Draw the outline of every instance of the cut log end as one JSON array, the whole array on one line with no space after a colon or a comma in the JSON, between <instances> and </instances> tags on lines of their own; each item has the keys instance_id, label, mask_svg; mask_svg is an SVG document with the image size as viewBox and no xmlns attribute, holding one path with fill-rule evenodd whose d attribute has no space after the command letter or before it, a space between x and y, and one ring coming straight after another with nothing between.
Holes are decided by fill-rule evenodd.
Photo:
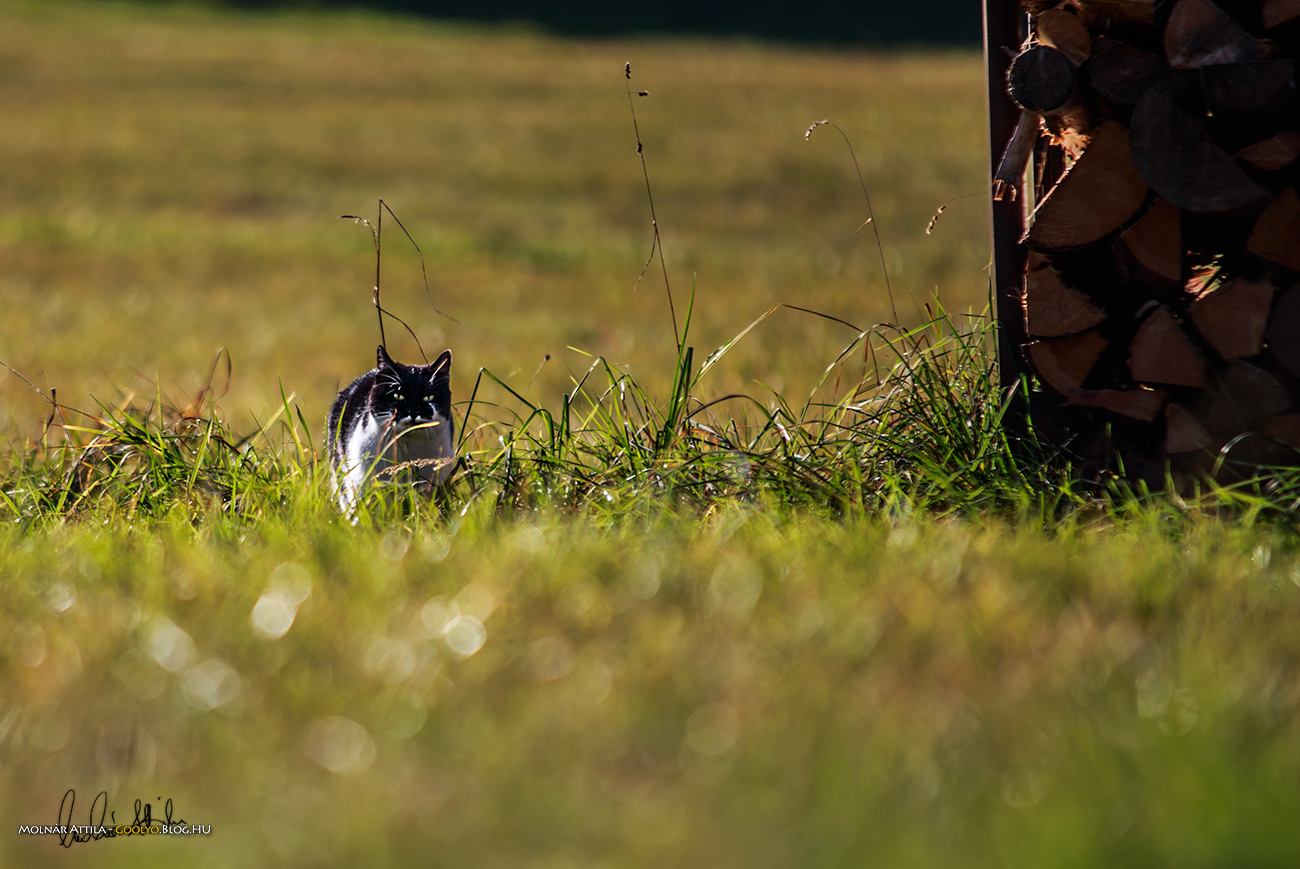
<instances>
[{"instance_id":1,"label":"cut log end","mask_svg":"<svg viewBox=\"0 0 1300 869\"><path fill-rule=\"evenodd\" d=\"M1058 7L1044 12L1035 18L1035 29L1041 41L1057 50L1076 67L1085 62L1091 53L1092 39L1086 26L1077 15Z\"/></svg>"},{"instance_id":2,"label":"cut log end","mask_svg":"<svg viewBox=\"0 0 1300 869\"><path fill-rule=\"evenodd\" d=\"M1168 73L1168 68L1163 58L1137 49L1117 39L1101 36L1094 42L1088 66L1088 70L1093 87L1106 98L1122 104L1135 104L1149 87L1163 79Z\"/></svg>"},{"instance_id":3,"label":"cut log end","mask_svg":"<svg viewBox=\"0 0 1300 869\"><path fill-rule=\"evenodd\" d=\"M1300 200L1295 187L1287 189L1275 199L1257 220L1247 244L1247 250L1264 259L1293 270L1300 270Z\"/></svg>"},{"instance_id":4,"label":"cut log end","mask_svg":"<svg viewBox=\"0 0 1300 869\"><path fill-rule=\"evenodd\" d=\"M1179 285L1183 280L1183 250L1181 226L1181 211L1166 201L1159 200L1132 226L1120 235L1119 241L1132 259L1144 270L1161 282Z\"/></svg>"},{"instance_id":5,"label":"cut log end","mask_svg":"<svg viewBox=\"0 0 1300 869\"><path fill-rule=\"evenodd\" d=\"M1134 166L1129 147L1130 139L1128 130L1118 122L1106 121L1097 128L1086 150L1037 208L1034 214L1034 222L1023 240L1037 249L1059 250L1072 249L1096 242L1120 229L1140 208L1146 198L1147 186Z\"/></svg>"},{"instance_id":6,"label":"cut log end","mask_svg":"<svg viewBox=\"0 0 1300 869\"><path fill-rule=\"evenodd\" d=\"M1029 270L1025 277L1025 303L1027 331L1031 336L1046 338L1059 337L1083 332L1096 326L1106 319L1105 313L1082 292L1064 283L1059 272L1050 266Z\"/></svg>"},{"instance_id":7,"label":"cut log end","mask_svg":"<svg viewBox=\"0 0 1300 869\"><path fill-rule=\"evenodd\" d=\"M1108 410L1119 415L1145 422L1153 422L1159 414L1168 398L1168 392L1163 390L1140 389L1116 390L1112 389L1096 390L1075 389L1070 393L1069 403L1074 405Z\"/></svg>"},{"instance_id":8,"label":"cut log end","mask_svg":"<svg viewBox=\"0 0 1300 869\"><path fill-rule=\"evenodd\" d=\"M1300 0L1265 0L1262 11L1263 24L1266 29L1270 29L1300 17Z\"/></svg>"},{"instance_id":9,"label":"cut log end","mask_svg":"<svg viewBox=\"0 0 1300 869\"><path fill-rule=\"evenodd\" d=\"M1277 171L1291 165L1300 155L1300 131L1290 131L1279 134L1247 147L1238 152L1238 156L1254 167L1264 171Z\"/></svg>"},{"instance_id":10,"label":"cut log end","mask_svg":"<svg viewBox=\"0 0 1300 869\"><path fill-rule=\"evenodd\" d=\"M1189 318L1200 333L1222 358L1229 361L1258 354L1262 350L1275 288L1270 281L1252 282L1238 279L1204 297L1191 305L1188 311Z\"/></svg>"},{"instance_id":11,"label":"cut log end","mask_svg":"<svg viewBox=\"0 0 1300 869\"><path fill-rule=\"evenodd\" d=\"M1035 342L1028 345L1027 352L1040 381L1061 395L1068 396L1082 385L1103 351L1109 342L1094 330L1079 336L1060 340Z\"/></svg>"},{"instance_id":12,"label":"cut log end","mask_svg":"<svg viewBox=\"0 0 1300 869\"><path fill-rule=\"evenodd\" d=\"M1171 13L1164 34L1165 51L1171 66L1182 69L1193 69L1213 65L1247 63L1269 59L1271 52L1269 45L1254 38L1211 0L1178 0Z\"/></svg>"},{"instance_id":13,"label":"cut log end","mask_svg":"<svg viewBox=\"0 0 1300 869\"><path fill-rule=\"evenodd\" d=\"M1203 357L1177 323L1167 307L1159 306L1147 318L1139 328L1130 347L1129 368L1135 380L1147 383L1201 387L1207 383L1207 366Z\"/></svg>"},{"instance_id":14,"label":"cut log end","mask_svg":"<svg viewBox=\"0 0 1300 869\"><path fill-rule=\"evenodd\" d=\"M1201 118L1195 117L1176 103L1172 89L1165 86L1155 86L1147 90L1134 111L1132 122L1132 158L1141 175L1161 197L1181 208L1197 213L1223 213L1259 206L1268 201L1269 193L1253 181L1227 152L1214 141Z\"/></svg>"},{"instance_id":15,"label":"cut log end","mask_svg":"<svg viewBox=\"0 0 1300 869\"><path fill-rule=\"evenodd\" d=\"M1074 93L1075 81L1072 65L1063 53L1045 45L1037 45L1023 51L1013 60L1008 73L1008 91L1013 100L1025 110L1042 114L1050 114L1065 109Z\"/></svg>"},{"instance_id":16,"label":"cut log end","mask_svg":"<svg viewBox=\"0 0 1300 869\"><path fill-rule=\"evenodd\" d=\"M1282 368L1294 375L1300 376L1300 287L1295 287L1282 293L1278 300L1269 322L1267 330L1267 337L1270 353Z\"/></svg>"}]
</instances>

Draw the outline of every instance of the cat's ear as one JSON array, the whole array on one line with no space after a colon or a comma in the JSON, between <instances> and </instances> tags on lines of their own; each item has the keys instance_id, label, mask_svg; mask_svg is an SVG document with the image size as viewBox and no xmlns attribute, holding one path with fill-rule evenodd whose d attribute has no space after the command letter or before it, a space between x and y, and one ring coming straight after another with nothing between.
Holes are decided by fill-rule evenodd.
<instances>
[{"instance_id":1,"label":"cat's ear","mask_svg":"<svg viewBox=\"0 0 1300 869\"><path fill-rule=\"evenodd\" d=\"M432 364L432 378L449 377L452 360L452 354L449 348L443 352Z\"/></svg>"},{"instance_id":2,"label":"cat's ear","mask_svg":"<svg viewBox=\"0 0 1300 869\"><path fill-rule=\"evenodd\" d=\"M389 356L383 344L379 344L377 350L377 368L393 367L393 361Z\"/></svg>"}]
</instances>

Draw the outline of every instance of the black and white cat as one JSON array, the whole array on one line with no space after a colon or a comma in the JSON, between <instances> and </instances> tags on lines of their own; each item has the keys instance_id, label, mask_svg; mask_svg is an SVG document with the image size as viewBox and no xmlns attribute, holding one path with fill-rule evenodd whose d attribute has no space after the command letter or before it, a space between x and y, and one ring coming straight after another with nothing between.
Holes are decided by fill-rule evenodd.
<instances>
[{"instance_id":1,"label":"black and white cat","mask_svg":"<svg viewBox=\"0 0 1300 869\"><path fill-rule=\"evenodd\" d=\"M450 384L451 352L446 350L431 364L410 366L392 360L381 343L377 350L377 367L356 379L339 393L329 416L327 438L332 487L343 513L351 514L363 491L374 477L387 482L406 482L431 489L449 480L455 464Z\"/></svg>"}]
</instances>

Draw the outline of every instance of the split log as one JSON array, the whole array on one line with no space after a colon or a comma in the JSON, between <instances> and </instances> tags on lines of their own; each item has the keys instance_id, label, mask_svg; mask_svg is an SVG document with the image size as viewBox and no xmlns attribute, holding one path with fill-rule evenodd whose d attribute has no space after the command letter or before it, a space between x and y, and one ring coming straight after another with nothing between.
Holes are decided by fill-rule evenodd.
<instances>
[{"instance_id":1,"label":"split log","mask_svg":"<svg viewBox=\"0 0 1300 869\"><path fill-rule=\"evenodd\" d=\"M1024 50L1013 60L1008 72L1008 91L1014 101L1025 110L1043 115L1058 113L1066 108L1073 98L1075 90L1075 80L1073 66L1063 53L1045 45L1037 45Z\"/></svg>"},{"instance_id":2,"label":"split log","mask_svg":"<svg viewBox=\"0 0 1300 869\"><path fill-rule=\"evenodd\" d=\"M1267 332L1268 343L1271 354L1284 369L1293 374L1300 376L1300 287L1295 287L1282 293L1279 298L1271 317Z\"/></svg>"},{"instance_id":3,"label":"split log","mask_svg":"<svg viewBox=\"0 0 1300 869\"><path fill-rule=\"evenodd\" d=\"M1276 171L1291 165L1300 155L1300 131L1292 131L1279 134L1244 148L1238 152L1238 156L1253 166L1264 171Z\"/></svg>"},{"instance_id":4,"label":"split log","mask_svg":"<svg viewBox=\"0 0 1300 869\"><path fill-rule=\"evenodd\" d=\"M1300 16L1300 0L1264 0L1262 13L1264 28L1271 29L1296 18Z\"/></svg>"},{"instance_id":5,"label":"split log","mask_svg":"<svg viewBox=\"0 0 1300 869\"><path fill-rule=\"evenodd\" d=\"M1137 265L1159 281L1171 284L1181 284L1183 280L1183 248L1181 230L1181 211L1164 200L1157 200L1144 216L1121 234L1118 241Z\"/></svg>"},{"instance_id":6,"label":"split log","mask_svg":"<svg viewBox=\"0 0 1300 869\"><path fill-rule=\"evenodd\" d=\"M1027 352L1040 381L1063 396L1068 396L1084 382L1109 342L1094 330L1075 337L1052 341L1038 341L1027 345Z\"/></svg>"},{"instance_id":7,"label":"split log","mask_svg":"<svg viewBox=\"0 0 1300 869\"><path fill-rule=\"evenodd\" d=\"M1257 220L1246 247L1255 255L1293 270L1300 270L1300 200L1295 187L1287 189L1275 199Z\"/></svg>"},{"instance_id":8,"label":"split log","mask_svg":"<svg viewBox=\"0 0 1300 869\"><path fill-rule=\"evenodd\" d=\"M1220 435L1245 431L1256 421L1285 412L1291 408L1291 400L1286 387L1264 369L1242 361L1235 361L1227 366L1216 378L1212 386L1196 405L1202 411L1196 415L1206 429L1213 434Z\"/></svg>"},{"instance_id":9,"label":"split log","mask_svg":"<svg viewBox=\"0 0 1300 869\"><path fill-rule=\"evenodd\" d=\"M1106 121L1097 128L1088 147L1035 210L1033 224L1021 240L1038 249L1060 250L1076 248L1098 241L1116 231L1134 215L1144 202L1148 188L1130 157L1130 132L1118 122Z\"/></svg>"},{"instance_id":10,"label":"split log","mask_svg":"<svg viewBox=\"0 0 1300 869\"><path fill-rule=\"evenodd\" d=\"M1154 13L1157 0L1079 0L1076 4L1080 10L1080 18L1089 24L1107 24L1113 21L1125 21L1142 24L1152 24L1154 20Z\"/></svg>"},{"instance_id":11,"label":"split log","mask_svg":"<svg viewBox=\"0 0 1300 869\"><path fill-rule=\"evenodd\" d=\"M1250 179L1232 157L1216 144L1202 122L1177 104L1170 87L1162 85L1149 88L1138 103L1132 118L1132 158L1142 177L1164 198L1180 208L1200 213L1217 213L1261 205L1268 200L1269 193Z\"/></svg>"},{"instance_id":12,"label":"split log","mask_svg":"<svg viewBox=\"0 0 1300 869\"><path fill-rule=\"evenodd\" d=\"M1165 452L1172 455L1205 449L1213 443L1213 438L1185 406L1170 403L1165 409L1166 427Z\"/></svg>"},{"instance_id":13,"label":"split log","mask_svg":"<svg viewBox=\"0 0 1300 869\"><path fill-rule=\"evenodd\" d=\"M1077 15L1057 7L1042 13L1035 20L1035 30L1041 42L1056 49L1076 68L1087 60L1091 52L1092 38L1086 26Z\"/></svg>"},{"instance_id":14,"label":"split log","mask_svg":"<svg viewBox=\"0 0 1300 869\"><path fill-rule=\"evenodd\" d=\"M1080 333L1097 325L1106 319L1106 314L1082 292L1065 284L1059 271L1049 266L1027 271L1025 278L1025 303L1027 331L1032 336L1050 338Z\"/></svg>"},{"instance_id":15,"label":"split log","mask_svg":"<svg viewBox=\"0 0 1300 869\"><path fill-rule=\"evenodd\" d=\"M1289 59L1252 63L1212 65L1200 68L1199 76L1210 107L1217 113L1238 113L1276 109L1285 104L1294 91L1295 63Z\"/></svg>"},{"instance_id":16,"label":"split log","mask_svg":"<svg viewBox=\"0 0 1300 869\"><path fill-rule=\"evenodd\" d=\"M1189 318L1200 333L1222 358L1229 361L1258 354L1262 350L1275 288L1270 281L1251 282L1243 279L1238 279L1195 302L1188 309Z\"/></svg>"},{"instance_id":17,"label":"split log","mask_svg":"<svg viewBox=\"0 0 1300 869\"><path fill-rule=\"evenodd\" d=\"M1107 98L1119 103L1131 105L1136 103L1149 87L1160 82L1167 75L1168 69L1164 59L1156 55L1141 51L1121 41L1101 35L1094 42L1088 66L1089 76L1094 89Z\"/></svg>"},{"instance_id":18,"label":"split log","mask_svg":"<svg viewBox=\"0 0 1300 869\"><path fill-rule=\"evenodd\" d=\"M1164 34L1166 55L1172 67L1182 69L1190 69L1219 64L1238 64L1266 60L1272 55L1270 46L1253 37L1218 6L1210 0L1178 0L1171 13Z\"/></svg>"},{"instance_id":19,"label":"split log","mask_svg":"<svg viewBox=\"0 0 1300 869\"><path fill-rule=\"evenodd\" d=\"M1037 116L1030 112L1022 110L1015 130L1003 153L994 176L992 196L995 201L1001 201L1009 195L1009 201L1015 202L1020 193L1020 188L1024 182L1025 172L1036 142L1039 137L1039 122Z\"/></svg>"},{"instance_id":20,"label":"split log","mask_svg":"<svg viewBox=\"0 0 1300 869\"><path fill-rule=\"evenodd\" d=\"M1072 405L1105 409L1120 415L1145 422L1153 422L1160 412L1168 398L1168 391L1138 388L1130 390L1119 390L1113 389L1095 390L1075 389L1070 394L1068 402Z\"/></svg>"},{"instance_id":21,"label":"split log","mask_svg":"<svg viewBox=\"0 0 1300 869\"><path fill-rule=\"evenodd\" d=\"M1130 347L1129 367L1134 379L1142 382L1197 387L1205 386L1207 368L1204 358L1176 322L1168 308L1162 305L1152 312L1139 328Z\"/></svg>"}]
</instances>

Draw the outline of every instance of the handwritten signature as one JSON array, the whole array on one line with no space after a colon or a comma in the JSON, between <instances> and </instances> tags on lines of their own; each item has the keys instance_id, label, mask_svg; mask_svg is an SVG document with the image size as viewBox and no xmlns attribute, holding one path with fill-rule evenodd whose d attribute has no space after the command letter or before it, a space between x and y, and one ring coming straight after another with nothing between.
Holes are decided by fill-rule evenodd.
<instances>
[{"instance_id":1,"label":"handwritten signature","mask_svg":"<svg viewBox=\"0 0 1300 869\"><path fill-rule=\"evenodd\" d=\"M73 825L73 813L76 797L74 789L69 789L64 795L59 811L58 826L67 832L59 832L58 837L62 847L69 848L75 843L116 837L120 835L132 835L136 830L153 828L162 825L169 827L186 824L185 819L173 818L173 802L170 798L165 801L161 822L154 819L151 804L138 799L134 801L134 817L130 824L118 824L115 814L107 811L108 796L106 791L101 791L91 804L87 825L79 829ZM111 820L105 825L105 816ZM96 823L96 811L99 819Z\"/></svg>"}]
</instances>

